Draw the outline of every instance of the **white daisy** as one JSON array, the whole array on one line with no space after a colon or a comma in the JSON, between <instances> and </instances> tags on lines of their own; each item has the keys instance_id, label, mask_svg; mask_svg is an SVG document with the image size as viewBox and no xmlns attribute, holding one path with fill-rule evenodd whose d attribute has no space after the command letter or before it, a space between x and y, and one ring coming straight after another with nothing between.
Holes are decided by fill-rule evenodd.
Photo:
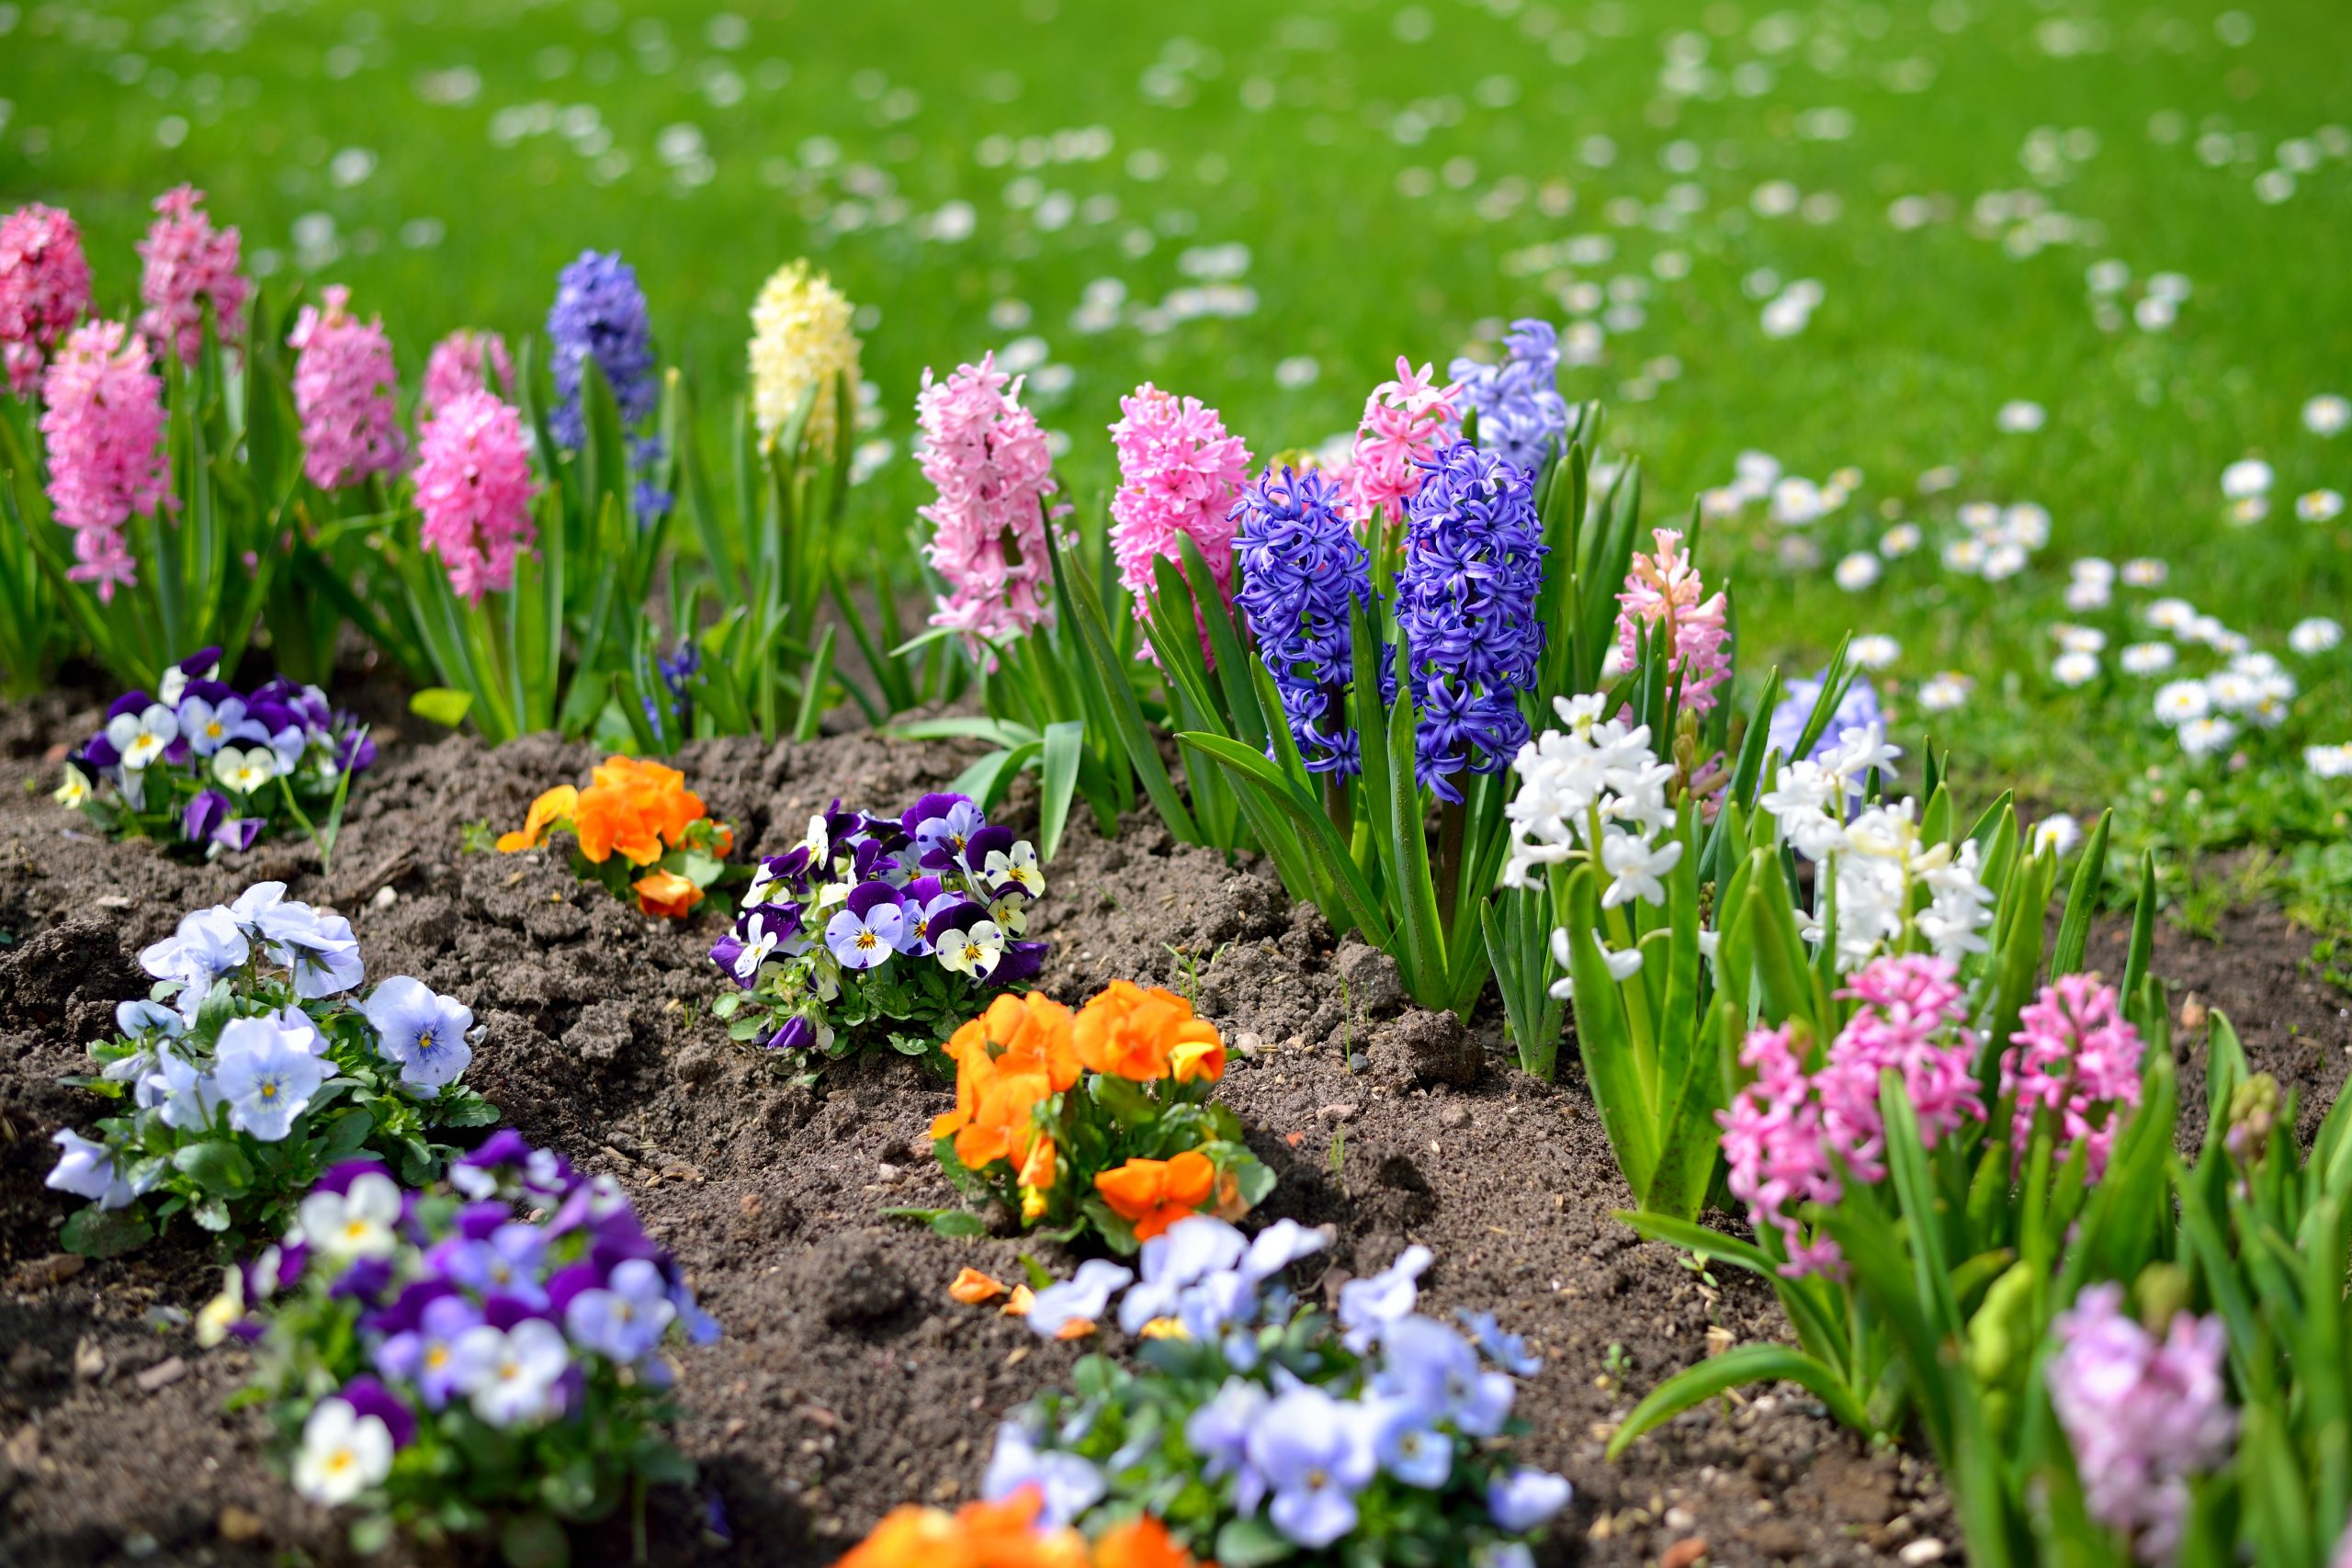
<instances>
[{"instance_id":1,"label":"white daisy","mask_svg":"<svg viewBox=\"0 0 2352 1568\"><path fill-rule=\"evenodd\" d=\"M2341 433L2352 423L2352 400L2333 393L2314 396L2302 408L2302 422L2307 431L2323 437L2331 437Z\"/></svg>"},{"instance_id":2,"label":"white daisy","mask_svg":"<svg viewBox=\"0 0 2352 1568\"><path fill-rule=\"evenodd\" d=\"M2178 734L2183 750L2193 757L2208 755L2225 747L2236 737L2236 727L2231 720L2219 716L2207 716L2191 720L2181 726Z\"/></svg>"},{"instance_id":3,"label":"white daisy","mask_svg":"<svg viewBox=\"0 0 2352 1568\"><path fill-rule=\"evenodd\" d=\"M1881 634L1867 634L1854 638L1849 646L1849 657L1856 665L1868 671L1881 671L1891 667L1900 655L1900 645L1894 637Z\"/></svg>"},{"instance_id":4,"label":"white daisy","mask_svg":"<svg viewBox=\"0 0 2352 1568\"><path fill-rule=\"evenodd\" d=\"M1881 575L1881 564L1878 557L1867 551L1857 551L1843 557L1834 570L1834 578L1839 587L1850 592L1860 592L1872 586Z\"/></svg>"},{"instance_id":5,"label":"white daisy","mask_svg":"<svg viewBox=\"0 0 2352 1568\"><path fill-rule=\"evenodd\" d=\"M2299 496L2296 502L2297 516L2302 522L2315 524L2332 521L2344 512L2346 503L2344 495L2332 489L2318 489Z\"/></svg>"},{"instance_id":6,"label":"white daisy","mask_svg":"<svg viewBox=\"0 0 2352 1568\"><path fill-rule=\"evenodd\" d=\"M2101 663L2096 654L2086 650L2070 650L2060 655L2052 665L2052 677L2062 685L2070 689L2078 688L2097 677Z\"/></svg>"},{"instance_id":7,"label":"white daisy","mask_svg":"<svg viewBox=\"0 0 2352 1568\"><path fill-rule=\"evenodd\" d=\"M2342 641L2343 629L2339 623L2327 617L2312 617L2298 623L2289 633L2288 643L2292 652L2308 657L2328 651L2337 647Z\"/></svg>"},{"instance_id":8,"label":"white daisy","mask_svg":"<svg viewBox=\"0 0 2352 1568\"><path fill-rule=\"evenodd\" d=\"M2211 699L2203 682L2192 680L2169 682L2159 689L2154 700L2154 709L2157 717L2165 723L2177 726L2205 717L2211 712Z\"/></svg>"},{"instance_id":9,"label":"white daisy","mask_svg":"<svg viewBox=\"0 0 2352 1568\"><path fill-rule=\"evenodd\" d=\"M2123 649L2119 657L2119 665L2126 673L2137 676L2146 676L2162 672L2173 667L2177 660L2177 651L2169 643L2135 643Z\"/></svg>"},{"instance_id":10,"label":"white daisy","mask_svg":"<svg viewBox=\"0 0 2352 1568\"><path fill-rule=\"evenodd\" d=\"M1943 671L1918 687L1917 699L1922 710L1933 713L1951 711L1963 705L1971 694L1974 682L1971 677L1956 671Z\"/></svg>"}]
</instances>

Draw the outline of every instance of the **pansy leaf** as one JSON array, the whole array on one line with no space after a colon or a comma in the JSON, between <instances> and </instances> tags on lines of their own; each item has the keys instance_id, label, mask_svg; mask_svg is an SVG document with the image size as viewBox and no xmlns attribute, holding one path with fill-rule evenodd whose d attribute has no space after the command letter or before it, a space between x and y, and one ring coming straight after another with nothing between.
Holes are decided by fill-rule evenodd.
<instances>
[{"instance_id":1,"label":"pansy leaf","mask_svg":"<svg viewBox=\"0 0 2352 1568\"><path fill-rule=\"evenodd\" d=\"M1226 1568L1250 1568L1283 1561L1294 1555L1295 1548L1269 1520L1255 1516L1229 1518L1217 1532L1215 1548L1216 1560Z\"/></svg>"},{"instance_id":2,"label":"pansy leaf","mask_svg":"<svg viewBox=\"0 0 2352 1568\"><path fill-rule=\"evenodd\" d=\"M254 1174L251 1165L234 1143L224 1141L209 1141L183 1146L173 1155L173 1166L197 1181L208 1192L223 1196L239 1196L251 1187Z\"/></svg>"},{"instance_id":3,"label":"pansy leaf","mask_svg":"<svg viewBox=\"0 0 2352 1568\"><path fill-rule=\"evenodd\" d=\"M113 1211L103 1211L93 1205L70 1215L60 1234L60 1244L70 1253L87 1258L108 1258L134 1249L151 1240L153 1233L144 1211L137 1205Z\"/></svg>"}]
</instances>

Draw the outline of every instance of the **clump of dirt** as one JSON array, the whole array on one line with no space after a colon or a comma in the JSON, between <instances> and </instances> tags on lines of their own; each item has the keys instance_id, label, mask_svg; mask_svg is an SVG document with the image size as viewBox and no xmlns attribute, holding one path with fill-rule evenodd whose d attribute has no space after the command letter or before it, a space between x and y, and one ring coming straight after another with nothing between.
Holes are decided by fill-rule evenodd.
<instances>
[{"instance_id":1,"label":"clump of dirt","mask_svg":"<svg viewBox=\"0 0 2352 1568\"><path fill-rule=\"evenodd\" d=\"M682 1444L703 1469L702 1492L659 1498L650 1524L655 1562L828 1563L899 1501L968 1498L1002 1413L1067 1371L1081 1347L1040 1343L1013 1319L950 1302L944 1287L966 1263L1016 1279L1023 1250L1067 1272L1069 1255L1017 1240L950 1241L881 1217L884 1208L951 1203L927 1139L949 1088L904 1058L849 1063L808 1089L712 1023L714 921L658 923L572 878L560 853L465 853L465 824L514 825L540 789L586 774L593 753L538 737L491 750L462 739L393 747L358 791L330 875L306 843L276 842L232 864L186 865L145 843L101 843L43 797L51 772L17 710L0 710L0 914L10 940L0 961L0 1560L36 1565L128 1559L235 1563L345 1558L334 1519L296 1501L264 1462L258 1417L220 1411L245 1370L241 1351L198 1352L187 1321L215 1286L217 1263L186 1229L133 1257L80 1267L54 1246L70 1202L43 1190L51 1129L93 1109L56 1082L142 983L134 956L183 914L270 876L354 920L372 976L408 973L469 1003L488 1029L471 1078L526 1135L621 1180L728 1331L716 1346L681 1352ZM1567 1048L1566 1082L1535 1081L1511 1065L1491 1011L1464 1023L1412 1007L1392 961L1289 899L1265 863L1182 845L1139 817L1110 839L1074 820L1032 929L1056 944L1043 986L1073 1004L1115 976L1170 986L1225 1030L1233 1052L1224 1091L1281 1181L1265 1212L1332 1230L1306 1287L1327 1295L1416 1241L1435 1250L1427 1309L1492 1311L1546 1359L1521 1393L1525 1459L1566 1472L1577 1488L1566 1551L1596 1564L1644 1564L1702 1538L1713 1562L1884 1562L1927 1538L1958 1550L1950 1511L1930 1465L1860 1444L1802 1395L1776 1391L1687 1413L1613 1465L1600 1457L1608 1431L1645 1389L1721 1344L1786 1336L1768 1289L1740 1275L1700 1273L1611 1217L1628 1200ZM829 801L888 807L954 776L972 751L855 734L808 744L697 743L679 762L746 852L787 844ZM2337 996L2300 975L2293 933L2254 917L2219 950L2167 936L2157 963L2233 1013L2256 1061L2324 1102L2352 1036ZM626 1529L582 1532L588 1561L625 1559ZM2199 1038L2182 1037L2188 1076L2199 1072ZM1008 818L1035 820L1025 784Z\"/></svg>"}]
</instances>

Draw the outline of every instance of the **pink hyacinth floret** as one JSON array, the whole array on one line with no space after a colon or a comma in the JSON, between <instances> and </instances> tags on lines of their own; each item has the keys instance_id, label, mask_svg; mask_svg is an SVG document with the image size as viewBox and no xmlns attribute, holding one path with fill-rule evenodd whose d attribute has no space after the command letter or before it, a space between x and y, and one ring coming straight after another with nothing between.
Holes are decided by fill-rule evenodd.
<instances>
[{"instance_id":1,"label":"pink hyacinth floret","mask_svg":"<svg viewBox=\"0 0 2352 1568\"><path fill-rule=\"evenodd\" d=\"M1111 427L1123 480L1110 505L1114 520L1109 536L1123 584L1135 597L1134 613L1139 621L1147 617L1146 598L1156 587L1154 563L1159 558L1181 561L1180 538L1191 537L1209 568L1218 597L1229 604L1233 594L1233 541L1238 527L1231 516L1251 457L1242 439L1227 434L1216 411L1190 397L1182 399L1145 383L1120 402L1124 418ZM1137 657L1152 656L1148 642Z\"/></svg>"},{"instance_id":2,"label":"pink hyacinth floret","mask_svg":"<svg viewBox=\"0 0 2352 1568\"><path fill-rule=\"evenodd\" d=\"M1424 472L1421 466L1459 438L1461 415L1456 402L1462 389L1458 383L1435 384L1430 365L1414 369L1406 357L1398 356L1396 379L1379 384L1368 397L1341 483L1348 513L1361 531L1381 519L1393 523L1402 520L1406 502L1419 490Z\"/></svg>"},{"instance_id":3,"label":"pink hyacinth floret","mask_svg":"<svg viewBox=\"0 0 2352 1568\"><path fill-rule=\"evenodd\" d=\"M27 397L38 384L46 357L88 307L91 290L91 274L74 220L63 211L35 202L0 218L0 367L11 394Z\"/></svg>"},{"instance_id":4,"label":"pink hyacinth floret","mask_svg":"<svg viewBox=\"0 0 2352 1568\"><path fill-rule=\"evenodd\" d=\"M1034 413L1019 404L1020 381L996 368L991 355L937 381L927 369L916 405L922 435L921 471L937 488L938 499L919 512L934 528L926 557L949 588L929 622L961 633L977 656L982 642L1012 638L1053 619L1044 499L1057 493L1046 437Z\"/></svg>"},{"instance_id":5,"label":"pink hyacinth floret","mask_svg":"<svg viewBox=\"0 0 2352 1568\"><path fill-rule=\"evenodd\" d=\"M478 604L486 592L512 588L517 558L535 543L536 530L530 511L534 484L519 412L486 389L479 388L455 395L423 430L414 478L421 517L420 539L445 564L452 590L470 604Z\"/></svg>"},{"instance_id":6,"label":"pink hyacinth floret","mask_svg":"<svg viewBox=\"0 0 2352 1568\"><path fill-rule=\"evenodd\" d=\"M1668 651L1669 671L1681 676L1681 704L1694 714L1704 715L1715 705L1715 691L1730 674L1726 598L1720 590L1709 597L1696 565L1681 548L1682 534L1677 529L1654 529L1657 553L1634 553L1619 601L1616 664L1630 671L1638 654L1637 625L1650 626Z\"/></svg>"},{"instance_id":7,"label":"pink hyacinth floret","mask_svg":"<svg viewBox=\"0 0 2352 1568\"><path fill-rule=\"evenodd\" d=\"M2079 1144L2086 1149L2086 1176L2095 1182L2105 1174L2120 1110L2141 1103L2141 1066L2144 1045L2135 1028L2120 1016L2116 989L2085 974L2062 976L2019 1012L2019 1025L2001 1060L2001 1093L2014 1099L2012 1141L2015 1161L2022 1163L2039 1112L2049 1112L2062 1140L2056 1157L2066 1159Z\"/></svg>"},{"instance_id":8,"label":"pink hyacinth floret","mask_svg":"<svg viewBox=\"0 0 2352 1568\"><path fill-rule=\"evenodd\" d=\"M462 328L448 334L434 345L428 356L422 389L422 420L430 420L462 394L490 388L492 376L501 397L512 398L514 386L514 365L500 333Z\"/></svg>"},{"instance_id":9,"label":"pink hyacinth floret","mask_svg":"<svg viewBox=\"0 0 2352 1568\"><path fill-rule=\"evenodd\" d=\"M1861 1002L1811 1075L1805 1073L1788 1029L1756 1029L1742 1046L1741 1062L1758 1075L1717 1117L1733 1193L1749 1204L1752 1224L1779 1230L1790 1257L1780 1271L1789 1277L1842 1274L1842 1255L1827 1236L1806 1241L1798 1212L1805 1202L1835 1203L1843 1192L1838 1171L1866 1185L1884 1179L1884 1125L1879 1104L1882 1073L1895 1070L1917 1113L1922 1145L1932 1148L1968 1120L1984 1121L1981 1095L1971 1071L1976 1045L1953 964L1939 957L1903 955L1878 958L1840 995Z\"/></svg>"},{"instance_id":10,"label":"pink hyacinth floret","mask_svg":"<svg viewBox=\"0 0 2352 1568\"><path fill-rule=\"evenodd\" d=\"M2162 1340L2122 1313L2123 1286L2112 1281L2089 1287L2055 1323L2060 1346L2047 1366L2047 1384L2053 1407L2071 1445L2090 1517L2130 1539L2136 1558L2150 1564L2170 1563L2177 1555L2190 1499L2189 1477L2214 1470L2231 1456L2238 1418L2228 1404L2222 1371L2228 1339L2220 1316L2177 1313Z\"/></svg>"},{"instance_id":11,"label":"pink hyacinth floret","mask_svg":"<svg viewBox=\"0 0 2352 1568\"><path fill-rule=\"evenodd\" d=\"M379 319L364 323L348 311L349 289L334 285L323 291L323 307L305 306L288 342L299 351L293 388L305 448L304 473L322 490L359 483L372 474L398 469L406 456L394 402L397 377L390 343Z\"/></svg>"},{"instance_id":12,"label":"pink hyacinth floret","mask_svg":"<svg viewBox=\"0 0 2352 1568\"><path fill-rule=\"evenodd\" d=\"M1836 1243L1826 1237L1808 1243L1797 1213L1806 1202L1835 1203L1842 1187L1827 1156L1820 1108L1789 1029L1785 1027L1752 1031L1740 1050L1740 1063L1758 1075L1717 1116L1732 1192L1748 1204L1752 1221L1759 1231L1769 1225L1780 1231L1788 1257L1779 1271L1792 1279L1817 1272L1836 1276L1843 1266Z\"/></svg>"},{"instance_id":13,"label":"pink hyacinth floret","mask_svg":"<svg viewBox=\"0 0 2352 1568\"><path fill-rule=\"evenodd\" d=\"M163 383L153 368L148 343L118 321L93 321L74 330L49 367L40 388L45 407L40 422L50 472L48 489L55 522L74 531L75 565L68 570L70 580L95 583L101 602L109 604L117 587L135 586L135 563L125 544L124 525L133 514L148 515L175 502L169 490Z\"/></svg>"},{"instance_id":14,"label":"pink hyacinth floret","mask_svg":"<svg viewBox=\"0 0 2352 1568\"><path fill-rule=\"evenodd\" d=\"M157 197L153 206L158 215L137 249L143 261L141 292L145 308L138 321L138 330L161 347L169 346L184 366L194 367L202 344L203 301L210 300L221 341L242 340L250 282L239 274L240 235L237 228L216 229L202 207L204 193L185 184Z\"/></svg>"}]
</instances>

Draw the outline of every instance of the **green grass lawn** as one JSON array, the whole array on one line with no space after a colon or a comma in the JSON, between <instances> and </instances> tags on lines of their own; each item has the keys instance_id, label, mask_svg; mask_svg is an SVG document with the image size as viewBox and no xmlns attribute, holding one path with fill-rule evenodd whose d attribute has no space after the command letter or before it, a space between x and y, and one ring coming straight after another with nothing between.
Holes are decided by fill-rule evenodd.
<instances>
[{"instance_id":1,"label":"green grass lawn","mask_svg":"<svg viewBox=\"0 0 2352 1568\"><path fill-rule=\"evenodd\" d=\"M2239 11L2065 0L1762 7L1732 4L1200 3L1167 11L1103 3L770 5L726 14L675 4L282 6L213 0L168 7L0 4L0 206L35 197L71 208L85 226L103 301L129 296L149 197L183 179L201 185L272 283L341 281L389 323L413 376L430 340L458 324L534 332L560 265L584 247L618 248L641 272L664 349L713 400L737 389L748 302L772 267L807 253L865 307L865 367L892 457L865 487L857 516L895 546L922 488L906 450L918 378L993 347L1031 367L1031 400L1069 442L1062 470L1082 500L1106 493L1117 397L1142 378L1210 400L1260 456L1340 434L1399 353L1442 364L1524 313L1583 322L1599 345L1564 386L1611 403L1612 440L1644 457L1655 517L1671 518L1754 448L1812 479L1860 470L1843 507L1804 528L1747 515L1709 525L1706 565L1737 581L1747 669L1817 661L1849 626L1901 641L1890 679L1906 739L1919 732L1918 682L1946 668L1975 678L1968 702L1932 721L1969 770L2077 809L2132 793L2135 841L2304 843L2294 897L2352 898L2346 783L2312 780L2301 748L2352 740L2347 654L2290 655L2288 627L2352 602L2352 520L2298 522L2300 493L2352 487L2352 438L2307 432L2305 400L2352 389L2352 131L2341 82L2352 13L2323 0L2283 0ZM2284 661L2301 687L2289 721L2190 766L2150 711L2155 682L2116 669L2149 590L2068 618L2059 604L2070 560L2158 558L2175 592ZM2051 539L2023 574L1992 585L1944 571L1936 555L1965 501L2045 507ZM1923 524L1928 542L1861 593L1836 587L1829 568L1899 518ZM2056 619L2107 632L2099 676L2075 691L2050 678ZM2269 517L2228 526L2221 472L2250 454L2275 466ZM2134 320L2159 274L2187 281L2168 327ZM2039 430L2004 433L1998 411L2019 399L2046 411ZM2112 261L2129 280L2098 295L2091 269Z\"/></svg>"}]
</instances>

